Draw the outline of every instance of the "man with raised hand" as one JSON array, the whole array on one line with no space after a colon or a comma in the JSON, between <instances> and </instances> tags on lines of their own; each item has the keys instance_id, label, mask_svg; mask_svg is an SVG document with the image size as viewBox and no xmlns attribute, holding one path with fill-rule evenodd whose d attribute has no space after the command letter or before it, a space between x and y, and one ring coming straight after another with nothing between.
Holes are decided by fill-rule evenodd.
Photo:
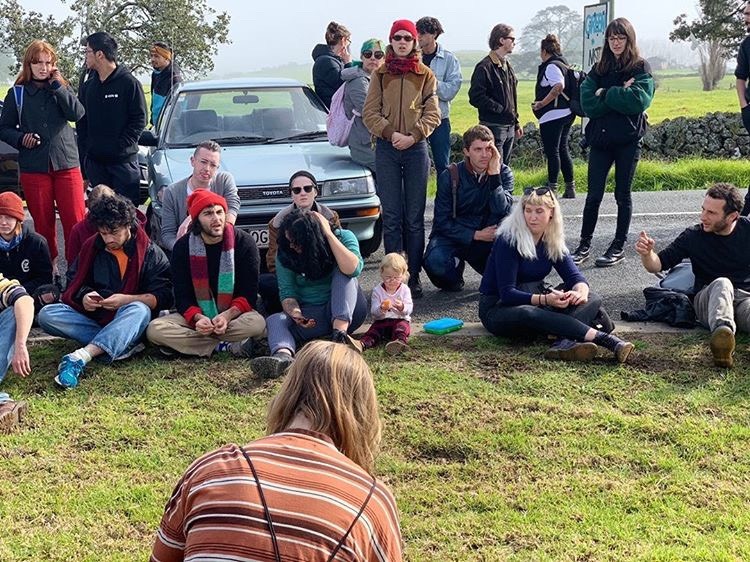
<instances>
[{"instance_id":1,"label":"man with raised hand","mask_svg":"<svg viewBox=\"0 0 750 562\"><path fill-rule=\"evenodd\" d=\"M192 225L190 232L174 244L171 261L176 313L153 320L148 328L147 337L167 356L176 353L209 357L213 352L227 350L237 357L251 357L254 352L254 338L265 332L265 320L254 309L257 299L259 268L259 253L251 234L236 228L226 220L227 204L223 197L208 190L197 190L187 199Z\"/></svg>"},{"instance_id":2,"label":"man with raised hand","mask_svg":"<svg viewBox=\"0 0 750 562\"><path fill-rule=\"evenodd\" d=\"M732 367L736 329L750 332L750 225L750 219L740 216L742 198L737 188L731 184L717 183L707 191L702 206L700 224L687 228L666 248L657 254L654 250L655 242L645 231L641 232L635 247L647 271L654 273L668 270L686 258L690 260L695 278L694 306L697 320L711 331L710 346L715 366Z\"/></svg>"}]
</instances>

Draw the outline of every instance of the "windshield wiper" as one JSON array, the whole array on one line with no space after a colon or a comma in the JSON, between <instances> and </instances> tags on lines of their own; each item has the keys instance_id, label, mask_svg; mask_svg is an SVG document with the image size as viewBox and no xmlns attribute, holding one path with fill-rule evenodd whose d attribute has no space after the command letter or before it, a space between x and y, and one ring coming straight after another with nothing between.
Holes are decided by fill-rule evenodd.
<instances>
[{"instance_id":1,"label":"windshield wiper","mask_svg":"<svg viewBox=\"0 0 750 562\"><path fill-rule=\"evenodd\" d=\"M259 135L234 135L236 136L217 137L213 137L213 140L221 144L244 144L248 143L252 144L259 143L264 143L274 139Z\"/></svg>"},{"instance_id":2,"label":"windshield wiper","mask_svg":"<svg viewBox=\"0 0 750 562\"><path fill-rule=\"evenodd\" d=\"M292 140L301 140L318 138L321 136L326 136L328 132L324 131L308 131L306 132L300 133L293 135L271 139L267 142L272 143L278 143L287 141Z\"/></svg>"}]
</instances>

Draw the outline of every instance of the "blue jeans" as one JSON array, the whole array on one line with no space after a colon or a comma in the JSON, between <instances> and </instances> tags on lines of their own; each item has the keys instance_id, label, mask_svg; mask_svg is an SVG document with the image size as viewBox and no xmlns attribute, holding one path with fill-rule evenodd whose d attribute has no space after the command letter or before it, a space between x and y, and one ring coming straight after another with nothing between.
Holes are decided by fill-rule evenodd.
<instances>
[{"instance_id":1,"label":"blue jeans","mask_svg":"<svg viewBox=\"0 0 750 562\"><path fill-rule=\"evenodd\" d=\"M482 276L493 244L489 242L473 241L468 245L460 244L442 236L434 235L430 239L424 257L424 268L431 281L437 288L452 290L460 289L463 284L463 273L466 261L478 273Z\"/></svg>"},{"instance_id":2,"label":"blue jeans","mask_svg":"<svg viewBox=\"0 0 750 562\"><path fill-rule=\"evenodd\" d=\"M396 150L389 141L378 139L376 149L377 193L381 201L383 216L384 248L386 253L406 251L409 272L412 279L417 280L421 269L425 242L424 221L426 201L427 180L430 166L426 141L420 141L407 150Z\"/></svg>"},{"instance_id":3,"label":"blue jeans","mask_svg":"<svg viewBox=\"0 0 750 562\"><path fill-rule=\"evenodd\" d=\"M433 160L438 178L443 170L449 165L451 148L450 141L451 126L449 118L443 118L441 123L433 132L428 139L431 148Z\"/></svg>"},{"instance_id":4,"label":"blue jeans","mask_svg":"<svg viewBox=\"0 0 750 562\"><path fill-rule=\"evenodd\" d=\"M14 350L16 327L16 323L13 306L0 311L0 381L2 381L6 375L14 354Z\"/></svg>"},{"instance_id":5,"label":"blue jeans","mask_svg":"<svg viewBox=\"0 0 750 562\"><path fill-rule=\"evenodd\" d=\"M107 325L103 326L67 305L59 303L45 306L38 315L38 323L48 334L78 341L82 345L94 345L103 350L111 361L124 355L141 340L151 319L151 309L143 303L135 302L126 305L117 310L115 316Z\"/></svg>"},{"instance_id":6,"label":"blue jeans","mask_svg":"<svg viewBox=\"0 0 750 562\"><path fill-rule=\"evenodd\" d=\"M302 343L331 335L333 319L339 319L349 322L348 332L351 333L363 323L367 313L367 301L356 278L350 278L344 275L337 270L334 274L331 286L331 298L327 303L316 305L307 305L300 303L301 312L305 317L315 319L316 323L314 327L308 328L299 327L287 314L282 312L269 316L266 321L269 349L273 353L285 347L294 353L298 343Z\"/></svg>"}]
</instances>

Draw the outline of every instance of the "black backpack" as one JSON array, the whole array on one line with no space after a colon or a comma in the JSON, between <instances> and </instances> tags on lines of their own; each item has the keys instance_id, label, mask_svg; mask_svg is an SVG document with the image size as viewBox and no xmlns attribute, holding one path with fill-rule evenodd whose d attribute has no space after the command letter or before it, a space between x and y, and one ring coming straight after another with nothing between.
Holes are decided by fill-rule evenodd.
<instances>
[{"instance_id":1,"label":"black backpack","mask_svg":"<svg viewBox=\"0 0 750 562\"><path fill-rule=\"evenodd\" d=\"M580 96L581 85L587 76L587 73L581 70L577 70L570 66L565 66L563 71L565 76L565 85L562 94L568 102L571 112L578 117L584 117L585 115L581 105Z\"/></svg>"}]
</instances>

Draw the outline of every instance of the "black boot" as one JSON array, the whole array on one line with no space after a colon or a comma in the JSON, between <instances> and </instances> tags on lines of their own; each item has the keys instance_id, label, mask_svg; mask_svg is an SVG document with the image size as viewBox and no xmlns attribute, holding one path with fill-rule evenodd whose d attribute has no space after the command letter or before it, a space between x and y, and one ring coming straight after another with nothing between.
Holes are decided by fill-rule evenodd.
<instances>
[{"instance_id":1,"label":"black boot","mask_svg":"<svg viewBox=\"0 0 750 562\"><path fill-rule=\"evenodd\" d=\"M549 182L549 180L546 184L546 187L551 190L557 195L558 185L558 183L556 182Z\"/></svg>"},{"instance_id":2,"label":"black boot","mask_svg":"<svg viewBox=\"0 0 750 562\"><path fill-rule=\"evenodd\" d=\"M598 330L594 339L594 343L607 349L613 352L618 362L624 364L635 347L632 343L622 340L616 336L599 331Z\"/></svg>"},{"instance_id":3,"label":"black boot","mask_svg":"<svg viewBox=\"0 0 750 562\"><path fill-rule=\"evenodd\" d=\"M624 241L618 240L614 240L610 245L606 252L600 257L596 259L595 263L596 267L609 267L618 264L624 260Z\"/></svg>"},{"instance_id":4,"label":"black boot","mask_svg":"<svg viewBox=\"0 0 750 562\"><path fill-rule=\"evenodd\" d=\"M576 265L579 265L588 259L590 255L591 243L590 238L589 240L581 239L578 246L574 251L571 256L573 261Z\"/></svg>"},{"instance_id":5,"label":"black boot","mask_svg":"<svg viewBox=\"0 0 750 562\"><path fill-rule=\"evenodd\" d=\"M575 186L575 180L570 182L565 182L565 188L564 192L562 196L563 199L573 199L576 197Z\"/></svg>"}]
</instances>

